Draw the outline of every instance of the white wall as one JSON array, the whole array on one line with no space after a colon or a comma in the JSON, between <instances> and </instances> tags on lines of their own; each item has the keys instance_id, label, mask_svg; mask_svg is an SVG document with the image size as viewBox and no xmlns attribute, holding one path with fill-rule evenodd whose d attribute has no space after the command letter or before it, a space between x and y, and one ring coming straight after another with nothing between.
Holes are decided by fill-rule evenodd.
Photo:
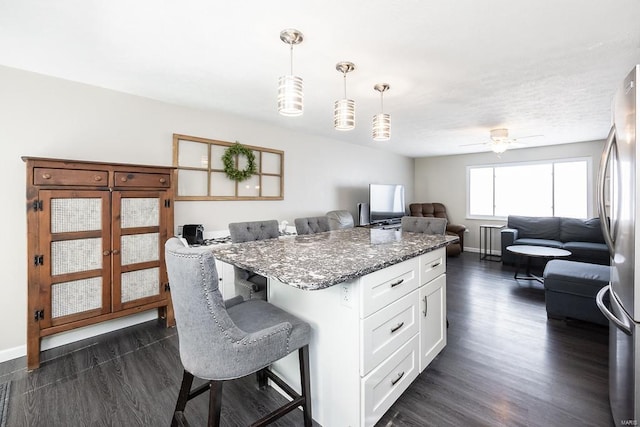
<instances>
[{"instance_id":1,"label":"white wall","mask_svg":"<svg viewBox=\"0 0 640 427\"><path fill-rule=\"evenodd\" d=\"M477 252L479 245L479 224L505 224L506 221L473 220L466 218L466 166L521 162L580 157L592 157L592 182L594 202L593 213L597 217L596 200L596 179L601 153L604 146L604 141L586 142L534 148L524 148L508 150L499 157L493 152L462 155L421 158L415 160L415 180L414 201L419 202L441 202L446 206L449 219L451 223L463 224L467 226L468 232L465 236L465 248ZM494 248L499 248L499 237L496 232L494 240Z\"/></svg>"},{"instance_id":2,"label":"white wall","mask_svg":"<svg viewBox=\"0 0 640 427\"><path fill-rule=\"evenodd\" d=\"M172 134L177 133L285 150L285 197L284 201L192 202L177 202L175 208L176 225L188 223L203 223L206 230L226 229L228 222L264 219L288 220L292 226L294 217L323 214L332 209L348 209L355 215L356 203L368 200L368 183L401 183L407 187L407 203L412 202L414 163L412 159L373 148L366 148L337 141L293 132L219 112L192 109L0 66L0 138L2 197L1 222L5 229L5 242L0 248L1 267L0 273L0 361L24 354L26 340L27 302L25 167L20 156L32 156L159 165L172 165Z\"/></svg>"}]
</instances>

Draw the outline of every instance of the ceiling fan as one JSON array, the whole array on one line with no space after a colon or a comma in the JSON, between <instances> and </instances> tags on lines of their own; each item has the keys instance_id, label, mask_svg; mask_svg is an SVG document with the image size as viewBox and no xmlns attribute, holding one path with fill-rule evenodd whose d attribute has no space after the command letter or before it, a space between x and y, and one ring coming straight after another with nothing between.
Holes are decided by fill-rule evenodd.
<instances>
[{"instance_id":1,"label":"ceiling fan","mask_svg":"<svg viewBox=\"0 0 640 427\"><path fill-rule=\"evenodd\" d=\"M492 129L490 132L490 140L486 142L482 143L467 144L462 146L481 145L489 145L490 148L494 153L499 154L503 153L514 144L522 139L543 136L541 135L535 135L525 136L517 138L510 138L508 129L504 128L500 128L496 129Z\"/></svg>"}]
</instances>

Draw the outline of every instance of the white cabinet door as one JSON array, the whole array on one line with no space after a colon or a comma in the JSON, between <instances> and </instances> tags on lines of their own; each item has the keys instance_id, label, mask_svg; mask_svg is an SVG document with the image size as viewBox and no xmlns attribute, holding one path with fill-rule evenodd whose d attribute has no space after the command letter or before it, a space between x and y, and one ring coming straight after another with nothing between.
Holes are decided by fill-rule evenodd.
<instances>
[{"instance_id":1,"label":"white cabinet door","mask_svg":"<svg viewBox=\"0 0 640 427\"><path fill-rule=\"evenodd\" d=\"M420 339L420 373L424 370L446 345L446 275L443 274L420 288L419 293Z\"/></svg>"},{"instance_id":2,"label":"white cabinet door","mask_svg":"<svg viewBox=\"0 0 640 427\"><path fill-rule=\"evenodd\" d=\"M215 261L218 274L219 284L219 288L221 292L224 299L228 299L232 298L236 295L235 291L234 278L235 277L234 268L231 264L226 263L216 259Z\"/></svg>"}]
</instances>

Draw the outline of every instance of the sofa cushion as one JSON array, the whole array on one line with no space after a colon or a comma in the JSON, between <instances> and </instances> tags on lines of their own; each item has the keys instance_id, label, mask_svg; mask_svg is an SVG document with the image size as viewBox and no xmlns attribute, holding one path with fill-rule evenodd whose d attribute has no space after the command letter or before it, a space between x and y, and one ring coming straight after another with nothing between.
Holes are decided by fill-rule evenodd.
<instances>
[{"instance_id":1,"label":"sofa cushion","mask_svg":"<svg viewBox=\"0 0 640 427\"><path fill-rule=\"evenodd\" d=\"M586 220L573 218L561 218L560 229L560 240L563 242L588 242L605 243L601 227L600 218L594 218Z\"/></svg>"},{"instance_id":2,"label":"sofa cushion","mask_svg":"<svg viewBox=\"0 0 640 427\"><path fill-rule=\"evenodd\" d=\"M559 241L555 240L544 239L528 238L519 238L514 241L514 245L524 245L539 246L543 246L555 248L563 248L563 243Z\"/></svg>"},{"instance_id":3,"label":"sofa cushion","mask_svg":"<svg viewBox=\"0 0 640 427\"><path fill-rule=\"evenodd\" d=\"M562 245L562 248L572 252L570 259L574 259L594 263L608 265L610 261L608 247L603 243L584 242L578 241L571 242L567 242Z\"/></svg>"},{"instance_id":4,"label":"sofa cushion","mask_svg":"<svg viewBox=\"0 0 640 427\"><path fill-rule=\"evenodd\" d=\"M575 295L593 298L601 288L607 285L610 279L610 266L580 262L555 259L548 262L543 273L545 289Z\"/></svg>"},{"instance_id":5,"label":"sofa cushion","mask_svg":"<svg viewBox=\"0 0 640 427\"><path fill-rule=\"evenodd\" d=\"M528 238L554 240L558 239L560 235L560 217L537 217L515 216L512 215L508 217L508 227L518 229L518 238Z\"/></svg>"}]
</instances>

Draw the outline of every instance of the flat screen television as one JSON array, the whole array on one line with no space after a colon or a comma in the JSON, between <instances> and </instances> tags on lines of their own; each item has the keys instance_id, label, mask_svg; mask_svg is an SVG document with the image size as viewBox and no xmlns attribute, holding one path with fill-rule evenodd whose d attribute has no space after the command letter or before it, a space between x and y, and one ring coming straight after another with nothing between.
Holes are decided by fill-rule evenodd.
<instances>
[{"instance_id":1,"label":"flat screen television","mask_svg":"<svg viewBox=\"0 0 640 427\"><path fill-rule=\"evenodd\" d=\"M399 223L401 218L405 215L405 195L404 186L400 184L369 184L369 197L370 219L370 224L390 224Z\"/></svg>"}]
</instances>

